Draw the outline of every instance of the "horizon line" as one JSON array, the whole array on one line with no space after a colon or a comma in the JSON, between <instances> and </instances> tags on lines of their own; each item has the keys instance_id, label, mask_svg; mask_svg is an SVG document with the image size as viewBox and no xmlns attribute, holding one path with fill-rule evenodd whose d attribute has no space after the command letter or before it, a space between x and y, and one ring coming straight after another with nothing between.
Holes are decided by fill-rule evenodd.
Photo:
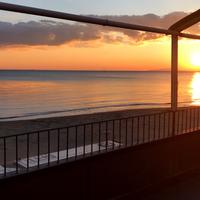
<instances>
[{"instance_id":1,"label":"horizon line","mask_svg":"<svg viewBox=\"0 0 200 200\"><path fill-rule=\"evenodd\" d=\"M63 71L70 72L77 72L75 71L80 72L171 72L171 70L87 70L89 69L84 70L80 69L82 70L73 69L75 70L71 69L56 69L58 70L54 69L0 69L0 71L45 71L43 72L47 71L52 72L50 71L55 72ZM179 72L199 72L200 70L179 70Z\"/></svg>"}]
</instances>

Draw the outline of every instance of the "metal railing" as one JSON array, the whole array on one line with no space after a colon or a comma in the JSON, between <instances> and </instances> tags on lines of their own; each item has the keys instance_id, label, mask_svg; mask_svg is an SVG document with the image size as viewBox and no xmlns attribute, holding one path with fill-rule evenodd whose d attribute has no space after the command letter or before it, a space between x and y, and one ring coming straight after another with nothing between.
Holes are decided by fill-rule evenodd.
<instances>
[{"instance_id":1,"label":"metal railing","mask_svg":"<svg viewBox=\"0 0 200 200\"><path fill-rule=\"evenodd\" d=\"M191 107L177 110L176 112L170 111L160 112L156 113L117 119L107 120L76 125L59 128L43 130L21 134L8 136L0 137L0 177L4 178L8 176L23 173L25 173L42 168L67 162L75 161L82 158L99 154L119 149L143 144L167 138L200 130L200 107Z\"/></svg>"}]
</instances>

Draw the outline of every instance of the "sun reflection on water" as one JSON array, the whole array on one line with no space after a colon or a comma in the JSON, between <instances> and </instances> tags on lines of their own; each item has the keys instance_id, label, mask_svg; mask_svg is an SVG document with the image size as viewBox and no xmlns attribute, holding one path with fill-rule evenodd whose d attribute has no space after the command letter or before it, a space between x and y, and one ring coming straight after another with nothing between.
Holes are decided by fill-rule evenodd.
<instances>
[{"instance_id":1,"label":"sun reflection on water","mask_svg":"<svg viewBox=\"0 0 200 200\"><path fill-rule=\"evenodd\" d=\"M192 97L191 95L192 99L192 105L196 105L200 106L200 73L198 72L194 74L193 77L191 84L191 91Z\"/></svg>"}]
</instances>

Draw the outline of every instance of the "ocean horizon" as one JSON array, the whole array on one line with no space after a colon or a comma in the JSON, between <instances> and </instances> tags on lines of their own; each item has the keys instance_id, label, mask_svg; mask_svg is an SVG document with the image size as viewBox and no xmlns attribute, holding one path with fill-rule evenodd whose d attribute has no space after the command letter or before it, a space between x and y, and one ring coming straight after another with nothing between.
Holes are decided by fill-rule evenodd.
<instances>
[{"instance_id":1,"label":"ocean horizon","mask_svg":"<svg viewBox=\"0 0 200 200\"><path fill-rule=\"evenodd\" d=\"M170 107L170 90L171 86L170 71L91 71L87 70L83 71L71 70L0 70L0 121L4 121L53 117L101 112L123 110L125 109ZM200 76L199 72L185 71L179 73L179 106L199 105L200 96L194 87L199 88Z\"/></svg>"}]
</instances>

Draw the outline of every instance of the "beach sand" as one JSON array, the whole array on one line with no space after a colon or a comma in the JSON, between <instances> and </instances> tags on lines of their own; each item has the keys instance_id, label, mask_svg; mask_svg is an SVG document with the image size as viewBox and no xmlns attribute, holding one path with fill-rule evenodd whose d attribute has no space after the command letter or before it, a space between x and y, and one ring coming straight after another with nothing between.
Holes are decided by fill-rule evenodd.
<instances>
[{"instance_id":1,"label":"beach sand","mask_svg":"<svg viewBox=\"0 0 200 200\"><path fill-rule=\"evenodd\" d=\"M5 136L19 134L37 131L41 130L57 128L70 126L82 124L86 123L97 122L101 121L108 120L123 118L137 116L162 112L170 109L168 108L153 108L149 109L139 109L129 110L115 111L89 114L62 117L45 118L29 120L11 121L4 122L0 122L0 137Z\"/></svg>"}]
</instances>

